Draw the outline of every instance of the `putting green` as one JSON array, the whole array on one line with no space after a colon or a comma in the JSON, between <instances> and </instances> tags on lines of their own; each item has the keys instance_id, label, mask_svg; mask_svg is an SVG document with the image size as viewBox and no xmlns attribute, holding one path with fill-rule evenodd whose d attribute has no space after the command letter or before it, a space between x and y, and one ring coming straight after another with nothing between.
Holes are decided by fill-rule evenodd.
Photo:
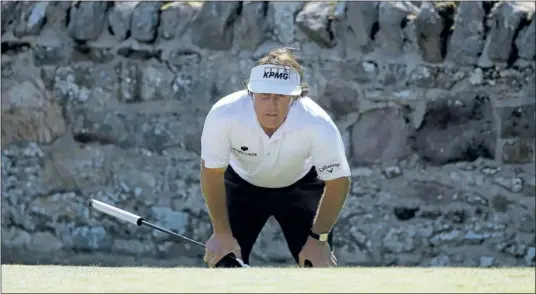
<instances>
[{"instance_id":1,"label":"putting green","mask_svg":"<svg viewBox=\"0 0 536 294\"><path fill-rule=\"evenodd\" d=\"M320 269L282 268L204 269L198 268L153 268L129 267L117 268L95 267L2 265L2 292L31 292L35 293L84 292L102 293L121 292L190 292L235 293L284 292L288 293L323 292L351 293L366 292L381 293L422 292L431 293L435 292L494 293L535 293L534 268L479 269L473 268L342 268Z\"/></svg>"}]
</instances>

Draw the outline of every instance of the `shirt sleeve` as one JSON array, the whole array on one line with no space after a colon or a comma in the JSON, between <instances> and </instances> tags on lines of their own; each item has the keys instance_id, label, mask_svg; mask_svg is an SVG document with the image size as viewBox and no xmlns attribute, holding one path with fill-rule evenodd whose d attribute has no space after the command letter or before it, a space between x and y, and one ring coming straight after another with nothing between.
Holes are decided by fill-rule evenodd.
<instances>
[{"instance_id":1,"label":"shirt sleeve","mask_svg":"<svg viewBox=\"0 0 536 294\"><path fill-rule=\"evenodd\" d=\"M218 108L214 108L209 111L206 117L201 136L201 157L205 162L205 166L208 168L223 168L229 165L230 149L230 138L229 121L228 117L224 115L224 109Z\"/></svg>"},{"instance_id":2,"label":"shirt sleeve","mask_svg":"<svg viewBox=\"0 0 536 294\"><path fill-rule=\"evenodd\" d=\"M344 146L341 134L335 124L331 123L326 123L328 124L316 128L313 136L312 145L312 160L320 179L325 181L343 177L350 176L351 174L350 168L347 160Z\"/></svg>"}]
</instances>

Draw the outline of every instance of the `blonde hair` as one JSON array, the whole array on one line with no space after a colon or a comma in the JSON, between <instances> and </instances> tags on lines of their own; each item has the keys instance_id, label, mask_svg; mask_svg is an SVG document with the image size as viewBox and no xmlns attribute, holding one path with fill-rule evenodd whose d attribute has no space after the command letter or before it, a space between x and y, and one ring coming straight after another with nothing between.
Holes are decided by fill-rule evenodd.
<instances>
[{"instance_id":1,"label":"blonde hair","mask_svg":"<svg viewBox=\"0 0 536 294\"><path fill-rule=\"evenodd\" d=\"M309 86L304 80L304 71L301 65L298 63L297 58L291 51L291 48L281 48L272 51L258 61L257 65L273 64L274 65L288 66L297 71L300 76L302 93L295 98L300 98L308 95L309 91Z\"/></svg>"}]
</instances>

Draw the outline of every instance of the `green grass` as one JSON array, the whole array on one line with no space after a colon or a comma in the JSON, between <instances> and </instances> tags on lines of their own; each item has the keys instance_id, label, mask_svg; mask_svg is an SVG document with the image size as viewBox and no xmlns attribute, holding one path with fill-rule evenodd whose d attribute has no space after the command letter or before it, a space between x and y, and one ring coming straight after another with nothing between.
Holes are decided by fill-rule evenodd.
<instances>
[{"instance_id":1,"label":"green grass","mask_svg":"<svg viewBox=\"0 0 536 294\"><path fill-rule=\"evenodd\" d=\"M423 293L443 292L486 293L535 293L534 268L481 269L471 268L342 268L320 269L286 268L252 268L230 269L178 268L117 268L95 267L2 265L2 292L30 292L34 293L89 292L97 293L130 292L171 292L175 293L186 292L236 293L240 292L257 293L261 292L300 293L322 292L355 293L359 292L380 293L400 293L404 292Z\"/></svg>"}]
</instances>

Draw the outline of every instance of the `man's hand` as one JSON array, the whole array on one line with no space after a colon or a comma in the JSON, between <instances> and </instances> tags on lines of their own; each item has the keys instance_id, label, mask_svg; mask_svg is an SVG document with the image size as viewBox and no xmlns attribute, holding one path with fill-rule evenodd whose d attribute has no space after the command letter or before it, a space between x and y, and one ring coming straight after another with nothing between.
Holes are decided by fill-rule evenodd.
<instances>
[{"instance_id":1,"label":"man's hand","mask_svg":"<svg viewBox=\"0 0 536 294\"><path fill-rule=\"evenodd\" d=\"M214 233L207 242L206 247L204 261L208 263L209 267L213 267L224 257L229 253L233 253L237 258L242 259L241 254L241 250L239 245L237 241L231 234L221 233Z\"/></svg>"},{"instance_id":2,"label":"man's hand","mask_svg":"<svg viewBox=\"0 0 536 294\"><path fill-rule=\"evenodd\" d=\"M328 243L326 242L319 241L309 236L299 255L299 263L301 267L305 267L305 260L308 260L312 263L313 267L333 267L337 266L337 261L335 257L331 251Z\"/></svg>"}]
</instances>

